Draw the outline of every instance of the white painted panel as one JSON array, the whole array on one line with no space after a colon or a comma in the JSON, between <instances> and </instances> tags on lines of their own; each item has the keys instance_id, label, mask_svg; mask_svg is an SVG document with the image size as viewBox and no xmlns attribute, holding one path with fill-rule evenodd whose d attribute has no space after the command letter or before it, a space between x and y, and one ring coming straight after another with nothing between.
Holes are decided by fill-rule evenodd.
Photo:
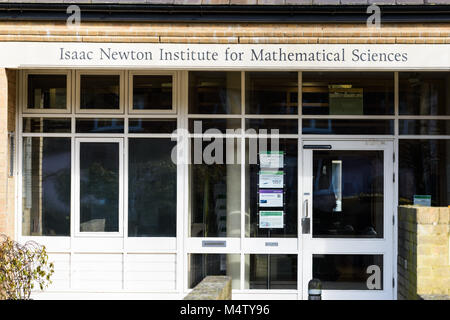
<instances>
[{"instance_id":1,"label":"white painted panel","mask_svg":"<svg viewBox=\"0 0 450 320\"><path fill-rule=\"evenodd\" d=\"M73 287L77 289L104 290L120 290L123 286L123 254L101 254L79 253L73 255Z\"/></svg>"},{"instance_id":2,"label":"white painted panel","mask_svg":"<svg viewBox=\"0 0 450 320\"><path fill-rule=\"evenodd\" d=\"M131 290L158 291L176 290L176 254L127 254L126 259L126 289Z\"/></svg>"},{"instance_id":3,"label":"white painted panel","mask_svg":"<svg viewBox=\"0 0 450 320\"><path fill-rule=\"evenodd\" d=\"M68 289L70 286L70 254L64 254L48 253L48 259L49 263L54 263L54 272L51 278L52 283L50 285L46 290L55 290Z\"/></svg>"}]
</instances>

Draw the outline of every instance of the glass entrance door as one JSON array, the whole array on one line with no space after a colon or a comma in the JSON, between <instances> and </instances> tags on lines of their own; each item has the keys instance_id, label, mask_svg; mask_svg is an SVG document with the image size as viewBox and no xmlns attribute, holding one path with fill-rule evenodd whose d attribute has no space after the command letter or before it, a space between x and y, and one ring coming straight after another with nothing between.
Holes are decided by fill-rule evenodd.
<instances>
[{"instance_id":1,"label":"glass entrance door","mask_svg":"<svg viewBox=\"0 0 450 320\"><path fill-rule=\"evenodd\" d=\"M393 144L389 141L371 141L303 141L303 148L302 215L301 219L303 274L303 298L308 299L308 282L315 277L322 282L322 299L393 299L393 191Z\"/></svg>"}]
</instances>

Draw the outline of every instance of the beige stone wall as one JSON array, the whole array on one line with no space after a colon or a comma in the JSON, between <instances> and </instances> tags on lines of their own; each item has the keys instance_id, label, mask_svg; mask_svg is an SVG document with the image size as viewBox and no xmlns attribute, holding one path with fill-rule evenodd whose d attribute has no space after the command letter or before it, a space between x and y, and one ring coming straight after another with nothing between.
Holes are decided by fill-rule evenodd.
<instances>
[{"instance_id":1,"label":"beige stone wall","mask_svg":"<svg viewBox=\"0 0 450 320\"><path fill-rule=\"evenodd\" d=\"M118 23L84 22L78 27L68 28L64 22L39 22L1 21L0 26L0 41L33 41L56 42L120 42L153 43L237 43L245 44L252 43L335 44L365 44L369 43L386 44L439 44L450 43L450 24L441 23L417 24L383 24L381 28L367 28L366 24L279 24L261 23L247 24L237 23L233 24L221 23Z\"/></svg>"},{"instance_id":2,"label":"beige stone wall","mask_svg":"<svg viewBox=\"0 0 450 320\"><path fill-rule=\"evenodd\" d=\"M225 276L206 276L183 300L232 300L232 281L231 277Z\"/></svg>"},{"instance_id":3,"label":"beige stone wall","mask_svg":"<svg viewBox=\"0 0 450 320\"><path fill-rule=\"evenodd\" d=\"M449 224L450 207L434 207L400 206L399 211L398 265L398 299L418 299L418 295L450 295L450 278L449 233L450 229Z\"/></svg>"},{"instance_id":4,"label":"beige stone wall","mask_svg":"<svg viewBox=\"0 0 450 320\"><path fill-rule=\"evenodd\" d=\"M10 145L8 132L15 132L15 121L16 111L15 107L16 101L16 70L0 69L0 233L4 233L13 238L14 238L14 196L15 192L14 177L9 176L10 164Z\"/></svg>"}]
</instances>

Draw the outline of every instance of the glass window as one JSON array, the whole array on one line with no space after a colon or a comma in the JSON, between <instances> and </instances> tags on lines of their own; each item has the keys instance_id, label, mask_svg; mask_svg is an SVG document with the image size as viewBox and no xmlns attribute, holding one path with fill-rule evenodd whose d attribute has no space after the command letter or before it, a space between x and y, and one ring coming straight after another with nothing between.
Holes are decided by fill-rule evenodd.
<instances>
[{"instance_id":1,"label":"glass window","mask_svg":"<svg viewBox=\"0 0 450 320\"><path fill-rule=\"evenodd\" d=\"M354 134L363 135L394 135L394 120L358 120L336 119L302 119L302 134L328 134L350 135Z\"/></svg>"},{"instance_id":2,"label":"glass window","mask_svg":"<svg viewBox=\"0 0 450 320\"><path fill-rule=\"evenodd\" d=\"M322 289L327 290L383 290L383 255L363 255L329 254L324 255L320 254L313 254L313 278L319 279L322 284Z\"/></svg>"},{"instance_id":3,"label":"glass window","mask_svg":"<svg viewBox=\"0 0 450 320\"><path fill-rule=\"evenodd\" d=\"M26 133L71 133L71 118L23 118L23 132Z\"/></svg>"},{"instance_id":4,"label":"glass window","mask_svg":"<svg viewBox=\"0 0 450 320\"><path fill-rule=\"evenodd\" d=\"M171 110L173 107L173 80L171 75L133 75L133 110Z\"/></svg>"},{"instance_id":5,"label":"glass window","mask_svg":"<svg viewBox=\"0 0 450 320\"><path fill-rule=\"evenodd\" d=\"M246 87L246 114L298 114L298 72L247 72L245 85Z\"/></svg>"},{"instance_id":6,"label":"glass window","mask_svg":"<svg viewBox=\"0 0 450 320\"><path fill-rule=\"evenodd\" d=\"M76 121L76 132L79 133L124 133L124 120L119 118L117 119L95 118L96 119L86 118L77 118Z\"/></svg>"},{"instance_id":7,"label":"glass window","mask_svg":"<svg viewBox=\"0 0 450 320\"><path fill-rule=\"evenodd\" d=\"M67 76L62 74L58 75L44 74L28 74L28 100L27 107L30 109L67 109Z\"/></svg>"},{"instance_id":8,"label":"glass window","mask_svg":"<svg viewBox=\"0 0 450 320\"><path fill-rule=\"evenodd\" d=\"M390 72L304 72L302 82L302 113L306 115L394 115L394 73Z\"/></svg>"},{"instance_id":9,"label":"glass window","mask_svg":"<svg viewBox=\"0 0 450 320\"><path fill-rule=\"evenodd\" d=\"M399 130L400 134L411 135L450 135L450 120L428 120L423 119L419 120L399 120Z\"/></svg>"},{"instance_id":10,"label":"glass window","mask_svg":"<svg viewBox=\"0 0 450 320\"><path fill-rule=\"evenodd\" d=\"M70 138L59 138L25 137L23 140L23 162L22 181L23 193L22 205L23 211L22 234L26 236L70 236L70 205L71 183L71 142Z\"/></svg>"},{"instance_id":11,"label":"glass window","mask_svg":"<svg viewBox=\"0 0 450 320\"><path fill-rule=\"evenodd\" d=\"M188 254L189 266L189 288L193 288L207 276L216 276L220 275L229 276L232 278L232 289L240 289L240 254Z\"/></svg>"},{"instance_id":12,"label":"glass window","mask_svg":"<svg viewBox=\"0 0 450 320\"><path fill-rule=\"evenodd\" d=\"M120 172L119 163L119 143L105 142L80 142L80 149L80 232L119 232L119 176Z\"/></svg>"},{"instance_id":13,"label":"glass window","mask_svg":"<svg viewBox=\"0 0 450 320\"><path fill-rule=\"evenodd\" d=\"M246 203L246 211L249 215L249 222L246 226L246 236L255 237L297 237L297 196L298 182L297 164L298 143L297 139L279 139L279 146L274 145L270 139L263 139L249 138L246 144L246 192L247 196Z\"/></svg>"},{"instance_id":14,"label":"glass window","mask_svg":"<svg viewBox=\"0 0 450 320\"><path fill-rule=\"evenodd\" d=\"M135 119L129 119L129 133L143 133L141 134L150 133L156 134L163 133L173 133L177 128L177 119L155 119L137 118Z\"/></svg>"},{"instance_id":15,"label":"glass window","mask_svg":"<svg viewBox=\"0 0 450 320\"><path fill-rule=\"evenodd\" d=\"M262 254L251 254L249 255L245 255L245 270L246 274L245 279L245 289L297 289L297 255L293 254L272 254L268 255Z\"/></svg>"},{"instance_id":16,"label":"glass window","mask_svg":"<svg viewBox=\"0 0 450 320\"><path fill-rule=\"evenodd\" d=\"M189 132L198 134L205 133L205 131L210 130L208 133L216 133L217 130L224 134L227 133L238 133L240 132L235 130L241 129L241 119L232 119L189 119ZM227 132L228 129L231 132ZM210 132L213 131L215 132Z\"/></svg>"},{"instance_id":17,"label":"glass window","mask_svg":"<svg viewBox=\"0 0 450 320\"><path fill-rule=\"evenodd\" d=\"M177 169L171 158L172 151L176 146L176 140L154 138L150 139L134 138L129 140L128 149L128 157L129 161L128 172L128 235L131 237L176 237L177 182Z\"/></svg>"},{"instance_id":18,"label":"glass window","mask_svg":"<svg viewBox=\"0 0 450 320\"><path fill-rule=\"evenodd\" d=\"M275 130L278 130L278 134L298 134L298 119L246 119L246 127L247 133L252 133L247 129L252 129L256 131L255 133L277 134ZM261 130L268 130L265 132Z\"/></svg>"},{"instance_id":19,"label":"glass window","mask_svg":"<svg viewBox=\"0 0 450 320\"><path fill-rule=\"evenodd\" d=\"M189 113L194 114L241 114L241 72L208 72L189 72Z\"/></svg>"},{"instance_id":20,"label":"glass window","mask_svg":"<svg viewBox=\"0 0 450 320\"><path fill-rule=\"evenodd\" d=\"M120 75L100 75L82 74L80 77L80 110L107 109L120 110Z\"/></svg>"},{"instance_id":21,"label":"glass window","mask_svg":"<svg viewBox=\"0 0 450 320\"><path fill-rule=\"evenodd\" d=\"M431 195L431 206L450 206L450 140L407 140L399 139L399 203L402 205L409 205L414 204L414 195Z\"/></svg>"},{"instance_id":22,"label":"glass window","mask_svg":"<svg viewBox=\"0 0 450 320\"><path fill-rule=\"evenodd\" d=\"M240 205L241 201L240 188L241 183L240 146L239 140L230 138L226 139L220 138L212 138L210 142L199 138L191 140L191 145L192 155L190 167L190 197L191 201L190 210L190 225L191 237L240 237Z\"/></svg>"},{"instance_id":23,"label":"glass window","mask_svg":"<svg viewBox=\"0 0 450 320\"><path fill-rule=\"evenodd\" d=\"M383 238L384 188L383 151L370 151L314 150L313 155L313 238Z\"/></svg>"},{"instance_id":24,"label":"glass window","mask_svg":"<svg viewBox=\"0 0 450 320\"><path fill-rule=\"evenodd\" d=\"M400 115L450 115L450 72L399 72L399 111Z\"/></svg>"}]
</instances>

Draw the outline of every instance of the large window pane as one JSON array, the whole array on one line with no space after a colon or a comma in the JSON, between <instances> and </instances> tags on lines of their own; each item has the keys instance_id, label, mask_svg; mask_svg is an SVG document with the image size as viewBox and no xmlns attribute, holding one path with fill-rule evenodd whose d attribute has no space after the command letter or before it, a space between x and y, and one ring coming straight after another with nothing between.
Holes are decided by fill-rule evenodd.
<instances>
[{"instance_id":1,"label":"large window pane","mask_svg":"<svg viewBox=\"0 0 450 320\"><path fill-rule=\"evenodd\" d=\"M297 237L298 213L297 214L298 164L298 143L297 139L280 139L278 148L272 144L271 138L267 139L267 145L264 145L264 140L260 140L255 138L249 138L246 144L246 215L249 215L249 222L246 226L246 236L255 237ZM261 161L262 157L266 159L280 157L280 164L274 164L267 161ZM273 225L268 225L272 221Z\"/></svg>"},{"instance_id":2,"label":"large window pane","mask_svg":"<svg viewBox=\"0 0 450 320\"><path fill-rule=\"evenodd\" d=\"M323 134L329 135L333 134L348 135L356 134L361 135L394 135L394 120L358 120L336 119L303 119L302 124L302 134Z\"/></svg>"},{"instance_id":3,"label":"large window pane","mask_svg":"<svg viewBox=\"0 0 450 320\"><path fill-rule=\"evenodd\" d=\"M76 132L79 133L124 133L124 119L112 119L98 118L92 119L84 118L76 119Z\"/></svg>"},{"instance_id":4,"label":"large window pane","mask_svg":"<svg viewBox=\"0 0 450 320\"><path fill-rule=\"evenodd\" d=\"M189 288L193 288L207 276L219 276L217 275L230 276L232 279L232 289L240 289L240 254L188 254L189 264Z\"/></svg>"},{"instance_id":5,"label":"large window pane","mask_svg":"<svg viewBox=\"0 0 450 320\"><path fill-rule=\"evenodd\" d=\"M298 114L298 72L247 72L245 85L246 87L246 114Z\"/></svg>"},{"instance_id":6,"label":"large window pane","mask_svg":"<svg viewBox=\"0 0 450 320\"><path fill-rule=\"evenodd\" d=\"M384 178L383 151L347 151L335 150L329 151L313 151L313 238L383 238L384 192Z\"/></svg>"},{"instance_id":7,"label":"large window pane","mask_svg":"<svg viewBox=\"0 0 450 320\"><path fill-rule=\"evenodd\" d=\"M213 118L215 119L189 119L189 132L191 133L200 134L204 133L215 134L219 132L224 134L226 133L230 134L237 133L241 132L237 129L241 129L241 119L232 118L230 119L219 119Z\"/></svg>"},{"instance_id":8,"label":"large window pane","mask_svg":"<svg viewBox=\"0 0 450 320\"><path fill-rule=\"evenodd\" d=\"M450 115L450 72L399 72L399 111L400 115Z\"/></svg>"},{"instance_id":9,"label":"large window pane","mask_svg":"<svg viewBox=\"0 0 450 320\"><path fill-rule=\"evenodd\" d=\"M34 74L30 74L28 77L28 102L27 107L30 109L67 109L67 75L54 75Z\"/></svg>"},{"instance_id":10,"label":"large window pane","mask_svg":"<svg viewBox=\"0 0 450 320\"><path fill-rule=\"evenodd\" d=\"M428 120L423 119L419 120L399 120L399 130L400 134L411 135L450 135L450 120Z\"/></svg>"},{"instance_id":11,"label":"large window pane","mask_svg":"<svg viewBox=\"0 0 450 320\"><path fill-rule=\"evenodd\" d=\"M189 72L189 113L194 114L241 114L241 72Z\"/></svg>"},{"instance_id":12,"label":"large window pane","mask_svg":"<svg viewBox=\"0 0 450 320\"><path fill-rule=\"evenodd\" d=\"M252 130L255 130L254 134L298 134L298 119L246 119L246 133L253 133ZM262 130L266 130L265 132Z\"/></svg>"},{"instance_id":13,"label":"large window pane","mask_svg":"<svg viewBox=\"0 0 450 320\"><path fill-rule=\"evenodd\" d=\"M99 142L86 143L82 142L80 148L80 232L119 232L119 173L119 143Z\"/></svg>"},{"instance_id":14,"label":"large window pane","mask_svg":"<svg viewBox=\"0 0 450 320\"><path fill-rule=\"evenodd\" d=\"M399 140L399 203L403 205L414 204L414 195L431 195L431 206L445 206L450 205L450 140Z\"/></svg>"},{"instance_id":15,"label":"large window pane","mask_svg":"<svg viewBox=\"0 0 450 320\"><path fill-rule=\"evenodd\" d=\"M248 255L245 255L245 268L246 272L245 285L245 289L297 289L297 255L291 254L273 254L269 255L259 254L252 254Z\"/></svg>"},{"instance_id":16,"label":"large window pane","mask_svg":"<svg viewBox=\"0 0 450 320\"><path fill-rule=\"evenodd\" d=\"M302 112L306 115L393 115L394 111L394 74L387 72L304 72L302 82Z\"/></svg>"},{"instance_id":17,"label":"large window pane","mask_svg":"<svg viewBox=\"0 0 450 320\"><path fill-rule=\"evenodd\" d=\"M129 119L129 133L143 133L141 134L150 133L156 134L163 133L173 133L177 128L177 119L155 119L137 118L135 119Z\"/></svg>"},{"instance_id":18,"label":"large window pane","mask_svg":"<svg viewBox=\"0 0 450 320\"><path fill-rule=\"evenodd\" d=\"M240 145L239 140L230 138L228 139L214 138L209 141L203 141L199 138L191 140L191 147L192 153L190 169L190 197L191 201L190 210L190 229L192 237L240 237L240 199L241 171L239 158L240 152Z\"/></svg>"},{"instance_id":19,"label":"large window pane","mask_svg":"<svg viewBox=\"0 0 450 320\"><path fill-rule=\"evenodd\" d=\"M172 76L168 75L133 75L133 110L172 110L172 82L173 84Z\"/></svg>"},{"instance_id":20,"label":"large window pane","mask_svg":"<svg viewBox=\"0 0 450 320\"><path fill-rule=\"evenodd\" d=\"M171 157L172 149L176 146L176 142L166 139L129 139L128 152L129 157L128 178L128 235L131 237L175 237L176 233L177 173L176 166L172 161Z\"/></svg>"},{"instance_id":21,"label":"large window pane","mask_svg":"<svg viewBox=\"0 0 450 320\"><path fill-rule=\"evenodd\" d=\"M23 176L22 174L23 196L22 203L23 213L22 234L26 236L70 236L70 209L71 177L71 145L70 138L59 138L25 137L23 140Z\"/></svg>"},{"instance_id":22,"label":"large window pane","mask_svg":"<svg viewBox=\"0 0 450 320\"><path fill-rule=\"evenodd\" d=\"M80 75L80 110L99 109L112 109L116 110L120 109L120 75Z\"/></svg>"},{"instance_id":23,"label":"large window pane","mask_svg":"<svg viewBox=\"0 0 450 320\"><path fill-rule=\"evenodd\" d=\"M71 133L71 118L23 118L23 132L26 133Z\"/></svg>"},{"instance_id":24,"label":"large window pane","mask_svg":"<svg viewBox=\"0 0 450 320\"><path fill-rule=\"evenodd\" d=\"M349 255L339 254L329 255L315 254L313 257L313 278L319 279L322 284L322 289L327 290L383 290L383 255Z\"/></svg>"}]
</instances>

